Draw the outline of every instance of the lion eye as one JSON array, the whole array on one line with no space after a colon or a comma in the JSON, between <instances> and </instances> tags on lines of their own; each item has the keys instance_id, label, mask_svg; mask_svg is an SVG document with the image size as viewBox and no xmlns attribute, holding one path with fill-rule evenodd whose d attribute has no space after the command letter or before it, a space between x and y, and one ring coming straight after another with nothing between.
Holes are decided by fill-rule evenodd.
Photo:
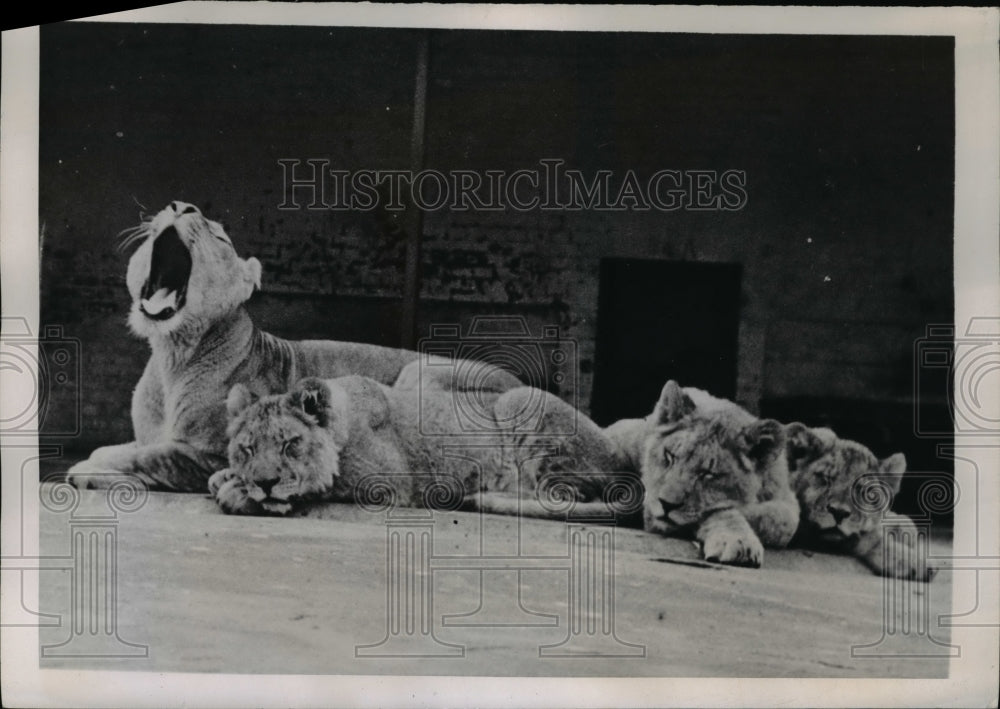
<instances>
[{"instance_id":1,"label":"lion eye","mask_svg":"<svg viewBox=\"0 0 1000 709\"><path fill-rule=\"evenodd\" d=\"M824 485L829 486L833 483L834 475L830 471L825 469L815 471L815 475L818 481Z\"/></svg>"},{"instance_id":2,"label":"lion eye","mask_svg":"<svg viewBox=\"0 0 1000 709\"><path fill-rule=\"evenodd\" d=\"M664 464L668 467L673 465L675 461L675 457L673 453L668 449L664 447L663 454Z\"/></svg>"},{"instance_id":3,"label":"lion eye","mask_svg":"<svg viewBox=\"0 0 1000 709\"><path fill-rule=\"evenodd\" d=\"M298 445L300 440L299 436L283 441L281 455L295 457L298 453Z\"/></svg>"}]
</instances>

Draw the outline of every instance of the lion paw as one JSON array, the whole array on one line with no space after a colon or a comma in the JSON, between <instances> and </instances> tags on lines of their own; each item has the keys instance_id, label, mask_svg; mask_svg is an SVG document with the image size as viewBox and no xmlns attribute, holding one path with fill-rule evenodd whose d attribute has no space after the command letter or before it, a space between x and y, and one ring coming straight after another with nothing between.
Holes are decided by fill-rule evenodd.
<instances>
[{"instance_id":1,"label":"lion paw","mask_svg":"<svg viewBox=\"0 0 1000 709\"><path fill-rule=\"evenodd\" d=\"M876 572L884 577L923 582L929 582L936 576L938 569L926 563L917 552L916 548L909 545L898 543L888 547L888 551L883 559L881 549L876 549L877 558L873 567Z\"/></svg>"},{"instance_id":2,"label":"lion paw","mask_svg":"<svg viewBox=\"0 0 1000 709\"><path fill-rule=\"evenodd\" d=\"M707 536L703 545L703 555L706 560L726 564L752 567L756 568L761 566L764 554L763 544L754 536L746 536L727 530L723 530Z\"/></svg>"},{"instance_id":3,"label":"lion paw","mask_svg":"<svg viewBox=\"0 0 1000 709\"><path fill-rule=\"evenodd\" d=\"M226 468L215 472L208 480L208 486L209 494L214 497L218 495L219 489L228 481L234 478L236 474L230 469Z\"/></svg>"},{"instance_id":4,"label":"lion paw","mask_svg":"<svg viewBox=\"0 0 1000 709\"><path fill-rule=\"evenodd\" d=\"M70 485L78 489L92 489L96 488L94 476L85 473L87 472L70 470L66 476L66 482Z\"/></svg>"},{"instance_id":5,"label":"lion paw","mask_svg":"<svg viewBox=\"0 0 1000 709\"><path fill-rule=\"evenodd\" d=\"M209 478L208 483L209 492L215 499L217 503L227 514L246 515L255 515L288 516L293 510L293 505L288 502L270 500L263 496L257 487L252 494L244 481L236 472L229 469L224 469L216 472Z\"/></svg>"},{"instance_id":6,"label":"lion paw","mask_svg":"<svg viewBox=\"0 0 1000 709\"><path fill-rule=\"evenodd\" d=\"M930 582L937 575L938 569L932 566L924 564L901 564L886 572L883 572L883 576L892 577L907 580L922 582Z\"/></svg>"},{"instance_id":7,"label":"lion paw","mask_svg":"<svg viewBox=\"0 0 1000 709\"><path fill-rule=\"evenodd\" d=\"M66 482L78 489L104 489L110 487L114 482L122 479L123 473L116 471L103 469L95 466L88 461L83 461L71 467L66 474Z\"/></svg>"},{"instance_id":8,"label":"lion paw","mask_svg":"<svg viewBox=\"0 0 1000 709\"><path fill-rule=\"evenodd\" d=\"M217 503L226 514L250 515L261 514L262 510L258 502L251 498L242 480L235 476L231 476L220 483L214 494ZM212 477L215 478L218 473Z\"/></svg>"}]
</instances>

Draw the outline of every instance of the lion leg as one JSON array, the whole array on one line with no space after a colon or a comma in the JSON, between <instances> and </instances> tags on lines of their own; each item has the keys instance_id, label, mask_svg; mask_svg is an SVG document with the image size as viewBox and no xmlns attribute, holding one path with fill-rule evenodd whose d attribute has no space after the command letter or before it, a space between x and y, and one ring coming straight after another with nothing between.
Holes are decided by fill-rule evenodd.
<instances>
[{"instance_id":1,"label":"lion leg","mask_svg":"<svg viewBox=\"0 0 1000 709\"><path fill-rule=\"evenodd\" d=\"M94 450L89 457L86 462L98 467L102 466L131 454L137 449L138 445L135 441L127 443L100 447Z\"/></svg>"},{"instance_id":2,"label":"lion leg","mask_svg":"<svg viewBox=\"0 0 1000 709\"><path fill-rule=\"evenodd\" d=\"M800 509L798 503L794 500L770 500L745 506L740 509L749 524L765 547L778 548L786 547L796 532L800 519Z\"/></svg>"},{"instance_id":3,"label":"lion leg","mask_svg":"<svg viewBox=\"0 0 1000 709\"><path fill-rule=\"evenodd\" d=\"M67 482L79 488L106 488L125 477L137 479L153 490L204 492L207 488L207 480L214 470L223 464L221 458L205 455L186 443L171 442L146 446L131 444L101 448L96 451L97 456L74 465L67 473Z\"/></svg>"},{"instance_id":4,"label":"lion leg","mask_svg":"<svg viewBox=\"0 0 1000 709\"><path fill-rule=\"evenodd\" d=\"M854 550L854 555L876 574L886 577L905 579L927 582L931 581L937 573L937 569L928 564L926 559L919 554L916 544L918 535L917 527L908 517L890 512L884 518L891 524L873 530L860 541Z\"/></svg>"},{"instance_id":5,"label":"lion leg","mask_svg":"<svg viewBox=\"0 0 1000 709\"><path fill-rule=\"evenodd\" d=\"M541 496L543 488L550 487L554 493L557 486L564 492L572 488L578 500L599 500L609 486L620 480L622 469L615 445L594 422L555 395L535 388L522 386L501 394L493 406L498 429L507 434L506 443L518 465L524 486L533 486ZM538 450L544 447L555 447L551 454L539 455ZM511 422L520 421L515 428Z\"/></svg>"},{"instance_id":6,"label":"lion leg","mask_svg":"<svg viewBox=\"0 0 1000 709\"><path fill-rule=\"evenodd\" d=\"M926 582L932 581L938 570L919 558L917 550L914 546L904 544L891 537L883 540L880 535L878 543L857 556L873 573L889 578L896 578Z\"/></svg>"},{"instance_id":7,"label":"lion leg","mask_svg":"<svg viewBox=\"0 0 1000 709\"><path fill-rule=\"evenodd\" d=\"M87 459L78 462L69 468L66 474L67 482L81 489L100 486L94 480L94 484L88 484L87 476L96 476L102 471L113 470L117 461L123 460L134 454L138 447L137 442L133 441L128 443L103 446L94 450ZM106 487L115 480L109 480L102 486Z\"/></svg>"},{"instance_id":8,"label":"lion leg","mask_svg":"<svg viewBox=\"0 0 1000 709\"><path fill-rule=\"evenodd\" d=\"M728 509L714 513L702 522L695 535L702 545L704 558L709 561L735 565L757 567L761 566L765 550L760 540L754 532L746 518L738 510Z\"/></svg>"}]
</instances>

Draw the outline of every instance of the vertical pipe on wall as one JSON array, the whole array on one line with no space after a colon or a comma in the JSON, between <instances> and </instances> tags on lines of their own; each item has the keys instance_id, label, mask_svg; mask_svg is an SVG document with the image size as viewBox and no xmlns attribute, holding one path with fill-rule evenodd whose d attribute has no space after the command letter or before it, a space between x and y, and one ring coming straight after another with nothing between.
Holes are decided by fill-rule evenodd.
<instances>
[{"instance_id":1,"label":"vertical pipe on wall","mask_svg":"<svg viewBox=\"0 0 1000 709\"><path fill-rule=\"evenodd\" d=\"M416 323L420 284L420 256L423 221L423 212L410 200L406 224L406 255L404 276L401 327L401 348L414 349L416 345ZM416 64L410 163L411 175L415 175L423 169L425 146L426 104L429 55L429 31L424 31L418 37L416 51Z\"/></svg>"}]
</instances>

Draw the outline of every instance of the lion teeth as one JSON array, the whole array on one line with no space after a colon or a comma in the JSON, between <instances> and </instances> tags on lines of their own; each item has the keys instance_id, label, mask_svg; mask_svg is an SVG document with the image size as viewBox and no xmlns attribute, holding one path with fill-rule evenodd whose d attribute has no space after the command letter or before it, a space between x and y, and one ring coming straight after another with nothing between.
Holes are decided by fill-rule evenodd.
<instances>
[{"instance_id":1,"label":"lion teeth","mask_svg":"<svg viewBox=\"0 0 1000 709\"><path fill-rule=\"evenodd\" d=\"M146 313L152 315L156 315L168 309L176 309L177 294L176 291L165 288L161 288L149 298L141 300L141 304Z\"/></svg>"}]
</instances>

